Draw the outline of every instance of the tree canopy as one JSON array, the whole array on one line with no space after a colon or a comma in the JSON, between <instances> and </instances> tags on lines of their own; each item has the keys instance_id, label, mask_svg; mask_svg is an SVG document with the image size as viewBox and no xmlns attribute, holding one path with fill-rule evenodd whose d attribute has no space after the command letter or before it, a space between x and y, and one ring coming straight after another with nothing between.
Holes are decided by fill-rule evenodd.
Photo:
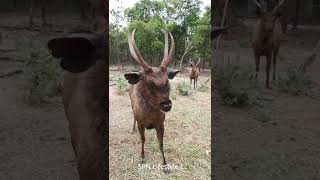
<instances>
[{"instance_id":1,"label":"tree canopy","mask_svg":"<svg viewBox=\"0 0 320 180\"><path fill-rule=\"evenodd\" d=\"M164 39L164 35L161 30L168 29L174 37L176 46L175 51L175 56L172 64L176 66L179 65L181 59L196 58L200 58L205 62L209 63L210 43L210 16L211 11L210 7L206 7L202 13L201 10L201 0L188 0L184 1L174 0L141 0L131 7L124 10L123 17L127 22L127 27L120 27L120 21L112 22L110 25L110 56L111 63L116 63L133 64L134 61L132 60L128 50L127 39L128 31L132 32L136 28L135 39L140 52L146 61L152 65L159 65L163 57ZM121 16L118 10L118 14L114 14L114 16ZM186 63L185 59L183 62Z\"/></svg>"}]
</instances>

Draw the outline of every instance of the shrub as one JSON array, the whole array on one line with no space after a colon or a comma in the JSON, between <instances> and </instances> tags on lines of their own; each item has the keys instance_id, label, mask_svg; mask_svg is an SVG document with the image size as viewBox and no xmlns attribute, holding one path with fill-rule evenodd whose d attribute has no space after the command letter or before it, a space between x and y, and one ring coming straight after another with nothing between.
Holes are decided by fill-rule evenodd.
<instances>
[{"instance_id":1,"label":"shrub","mask_svg":"<svg viewBox=\"0 0 320 180\"><path fill-rule=\"evenodd\" d=\"M43 102L48 98L54 96L58 94L58 82L61 78L62 73L60 68L57 62L46 50L41 49L39 50L33 50L27 55L25 59L20 59L20 62L22 62L23 77L24 83L22 88L24 97L29 103L34 104L39 104Z\"/></svg>"},{"instance_id":2,"label":"shrub","mask_svg":"<svg viewBox=\"0 0 320 180\"><path fill-rule=\"evenodd\" d=\"M123 76L119 76L116 81L117 94L118 93L120 95L124 95L126 91L127 92L128 90L128 85L127 81Z\"/></svg>"},{"instance_id":3,"label":"shrub","mask_svg":"<svg viewBox=\"0 0 320 180\"><path fill-rule=\"evenodd\" d=\"M191 85L188 83L184 81L183 82L179 82L176 87L176 89L180 95L186 96L189 95L192 89Z\"/></svg>"},{"instance_id":4,"label":"shrub","mask_svg":"<svg viewBox=\"0 0 320 180\"><path fill-rule=\"evenodd\" d=\"M242 107L240 106L245 106L250 105L256 103L259 93L259 87L255 80L253 76L253 72L248 68L237 65L228 64L223 68L217 72L217 80L218 89L224 103L228 105Z\"/></svg>"},{"instance_id":5,"label":"shrub","mask_svg":"<svg viewBox=\"0 0 320 180\"><path fill-rule=\"evenodd\" d=\"M288 69L284 76L279 76L278 80L276 81L276 85L280 90L294 95L305 94L305 95L309 94L311 89L312 89L312 84L310 76L298 68L294 67L292 67Z\"/></svg>"},{"instance_id":6,"label":"shrub","mask_svg":"<svg viewBox=\"0 0 320 180\"><path fill-rule=\"evenodd\" d=\"M197 90L202 92L206 92L210 89L209 88L207 85L203 84L201 84L197 89Z\"/></svg>"}]
</instances>

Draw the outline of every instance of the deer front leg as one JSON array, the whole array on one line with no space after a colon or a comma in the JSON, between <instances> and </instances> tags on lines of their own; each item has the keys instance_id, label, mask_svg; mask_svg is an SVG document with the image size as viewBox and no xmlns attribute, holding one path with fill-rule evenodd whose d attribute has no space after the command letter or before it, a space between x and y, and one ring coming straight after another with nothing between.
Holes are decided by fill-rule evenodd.
<instances>
[{"instance_id":1,"label":"deer front leg","mask_svg":"<svg viewBox=\"0 0 320 180\"><path fill-rule=\"evenodd\" d=\"M269 88L270 88L269 83L270 68L271 66L271 59L272 57L270 53L268 56L267 54L267 58L266 71L266 87Z\"/></svg>"},{"instance_id":2,"label":"deer front leg","mask_svg":"<svg viewBox=\"0 0 320 180\"><path fill-rule=\"evenodd\" d=\"M277 63L276 59L278 54L278 50L275 50L273 56L273 80L276 80L276 63Z\"/></svg>"},{"instance_id":3,"label":"deer front leg","mask_svg":"<svg viewBox=\"0 0 320 180\"><path fill-rule=\"evenodd\" d=\"M256 52L254 56L255 56L255 72L256 70L255 74L255 78L257 81L260 67L260 57Z\"/></svg>"},{"instance_id":4,"label":"deer front leg","mask_svg":"<svg viewBox=\"0 0 320 180\"><path fill-rule=\"evenodd\" d=\"M163 140L164 132L164 128L163 123L161 126L156 128L157 138L159 143L159 147L162 155L163 161L163 163L164 169L163 169L165 173L169 173L169 171L166 166L166 160L164 155L163 146Z\"/></svg>"},{"instance_id":5,"label":"deer front leg","mask_svg":"<svg viewBox=\"0 0 320 180\"><path fill-rule=\"evenodd\" d=\"M134 117L134 123L132 131L131 135L132 133L133 135L136 131L136 119Z\"/></svg>"},{"instance_id":6,"label":"deer front leg","mask_svg":"<svg viewBox=\"0 0 320 180\"><path fill-rule=\"evenodd\" d=\"M145 136L145 130L144 126L138 123L138 128L141 138L142 144L141 155L142 161L140 162L144 163L145 157L144 150Z\"/></svg>"}]
</instances>

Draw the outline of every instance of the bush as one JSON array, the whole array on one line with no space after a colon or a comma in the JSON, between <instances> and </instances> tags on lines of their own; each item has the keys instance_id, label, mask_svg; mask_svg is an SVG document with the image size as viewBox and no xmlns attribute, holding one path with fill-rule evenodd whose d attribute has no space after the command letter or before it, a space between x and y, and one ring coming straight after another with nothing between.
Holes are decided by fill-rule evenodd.
<instances>
[{"instance_id":1,"label":"bush","mask_svg":"<svg viewBox=\"0 0 320 180\"><path fill-rule=\"evenodd\" d=\"M253 72L248 68L237 65L228 64L223 68L217 72L217 85L223 101L225 104L233 106L238 106L238 107L250 105L256 103L259 93L259 87L255 80L253 76Z\"/></svg>"},{"instance_id":2,"label":"bush","mask_svg":"<svg viewBox=\"0 0 320 180\"><path fill-rule=\"evenodd\" d=\"M209 87L204 84L202 84L196 89L199 91L203 92L207 92L209 89Z\"/></svg>"},{"instance_id":3,"label":"bush","mask_svg":"<svg viewBox=\"0 0 320 180\"><path fill-rule=\"evenodd\" d=\"M176 89L180 95L186 96L189 95L192 89L191 85L188 83L184 81L183 82L179 82L177 85Z\"/></svg>"},{"instance_id":4,"label":"bush","mask_svg":"<svg viewBox=\"0 0 320 180\"><path fill-rule=\"evenodd\" d=\"M56 60L45 50L32 50L29 54L26 59L21 59L20 62L22 62L22 66L24 83L22 88L24 97L29 103L34 104L39 104L43 102L48 98L54 96L58 94L58 83L61 78L62 72Z\"/></svg>"},{"instance_id":5,"label":"bush","mask_svg":"<svg viewBox=\"0 0 320 180\"><path fill-rule=\"evenodd\" d=\"M120 95L124 95L126 91L127 92L128 90L128 85L127 81L123 76L119 76L116 81L117 94L118 93Z\"/></svg>"},{"instance_id":6,"label":"bush","mask_svg":"<svg viewBox=\"0 0 320 180\"><path fill-rule=\"evenodd\" d=\"M280 90L294 95L305 94L305 95L309 94L311 89L312 89L312 84L310 76L298 68L294 67L290 67L284 76L279 76L278 80L276 81L276 85Z\"/></svg>"}]
</instances>

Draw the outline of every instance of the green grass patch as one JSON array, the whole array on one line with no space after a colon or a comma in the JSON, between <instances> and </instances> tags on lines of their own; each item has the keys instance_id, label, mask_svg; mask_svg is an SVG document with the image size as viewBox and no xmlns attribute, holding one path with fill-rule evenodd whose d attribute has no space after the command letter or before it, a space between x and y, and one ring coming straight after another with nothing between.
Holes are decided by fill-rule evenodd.
<instances>
[{"instance_id":1,"label":"green grass patch","mask_svg":"<svg viewBox=\"0 0 320 180\"><path fill-rule=\"evenodd\" d=\"M297 95L301 94L308 95L310 92L312 88L312 83L310 75L307 74L298 68L294 67L292 67L287 70L287 71L283 76L279 76L278 80L276 81L276 85L281 91L292 94L293 95Z\"/></svg>"},{"instance_id":2,"label":"green grass patch","mask_svg":"<svg viewBox=\"0 0 320 180\"><path fill-rule=\"evenodd\" d=\"M176 86L176 89L179 94L185 96L187 96L191 94L192 88L190 84L185 81L181 81L183 82L179 82Z\"/></svg>"},{"instance_id":3,"label":"green grass patch","mask_svg":"<svg viewBox=\"0 0 320 180\"><path fill-rule=\"evenodd\" d=\"M217 83L219 92L221 95L223 103L227 105L238 107L242 107L250 105L255 104L259 95L259 91L261 87L259 85L256 81L253 75L252 68L250 67L239 66L239 65L228 64L217 72Z\"/></svg>"},{"instance_id":4,"label":"green grass patch","mask_svg":"<svg viewBox=\"0 0 320 180\"><path fill-rule=\"evenodd\" d=\"M117 93L120 95L124 95L128 90L128 87L129 85L127 81L123 76L119 75L115 82L116 84Z\"/></svg>"}]
</instances>

